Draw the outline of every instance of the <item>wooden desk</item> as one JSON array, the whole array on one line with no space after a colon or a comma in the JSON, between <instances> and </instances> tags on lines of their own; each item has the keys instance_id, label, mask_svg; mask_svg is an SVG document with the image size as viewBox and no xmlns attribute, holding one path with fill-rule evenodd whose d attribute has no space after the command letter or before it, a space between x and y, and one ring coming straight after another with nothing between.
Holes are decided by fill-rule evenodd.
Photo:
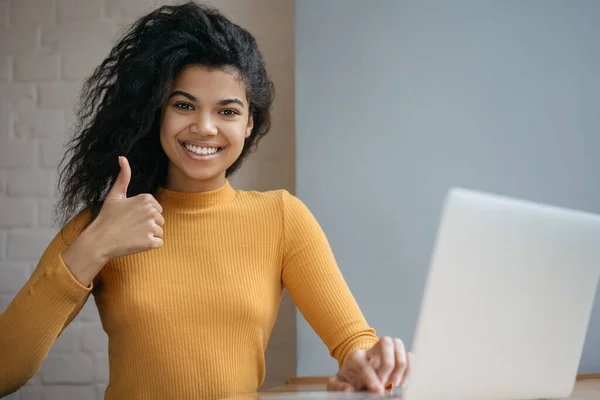
<instances>
[{"instance_id":1,"label":"wooden desk","mask_svg":"<svg viewBox=\"0 0 600 400\"><path fill-rule=\"evenodd\" d=\"M302 399L313 400L317 399L313 392L324 392L323 395L318 397L320 399L345 399L349 400L368 397L363 393L354 393L346 394L332 392L328 393L323 391L325 391L325 386L321 384L291 384L277 387L264 392L250 395L238 396L230 398L229 400L249 400L264 399L275 400L280 399L297 400ZM600 400L600 379L582 379L577 381L572 396L568 400ZM373 393L372 398L382 398Z\"/></svg>"}]
</instances>

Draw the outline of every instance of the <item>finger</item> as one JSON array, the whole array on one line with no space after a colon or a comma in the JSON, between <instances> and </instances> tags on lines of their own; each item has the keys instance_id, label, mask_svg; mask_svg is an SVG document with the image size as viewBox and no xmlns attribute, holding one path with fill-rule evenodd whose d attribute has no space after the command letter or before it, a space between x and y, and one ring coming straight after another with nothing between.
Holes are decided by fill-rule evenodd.
<instances>
[{"instance_id":1,"label":"finger","mask_svg":"<svg viewBox=\"0 0 600 400\"><path fill-rule=\"evenodd\" d=\"M354 391L354 387L348 382L342 381L335 377L333 377L328 381L327 388L328 391L342 391L349 392Z\"/></svg>"},{"instance_id":2,"label":"finger","mask_svg":"<svg viewBox=\"0 0 600 400\"><path fill-rule=\"evenodd\" d=\"M153 224L153 233L154 237L158 238L162 238L164 234L163 229L159 226L157 224Z\"/></svg>"},{"instance_id":3,"label":"finger","mask_svg":"<svg viewBox=\"0 0 600 400\"><path fill-rule=\"evenodd\" d=\"M394 369L392 373L389 378L389 382L391 382L397 387L401 386L401 381L405 374L407 366L407 356L404 343L399 339L394 339L394 344L395 352L394 350L395 365Z\"/></svg>"},{"instance_id":4,"label":"finger","mask_svg":"<svg viewBox=\"0 0 600 400\"><path fill-rule=\"evenodd\" d=\"M160 214L161 213L163 212L163 209L159 202L152 196L151 202Z\"/></svg>"},{"instance_id":5,"label":"finger","mask_svg":"<svg viewBox=\"0 0 600 400\"><path fill-rule=\"evenodd\" d=\"M349 368L345 368L344 371L340 370L336 376L339 381L346 382L352 385L355 390L363 390L365 386L364 385L360 376L359 373L354 370ZM352 362L351 365L357 365L356 363Z\"/></svg>"},{"instance_id":6,"label":"finger","mask_svg":"<svg viewBox=\"0 0 600 400\"><path fill-rule=\"evenodd\" d=\"M158 211L161 214L163 210L162 207L159 202L158 202L154 196L148 193L142 193L136 196L135 196L137 200L141 202L143 204L148 204Z\"/></svg>"},{"instance_id":7,"label":"finger","mask_svg":"<svg viewBox=\"0 0 600 400\"><path fill-rule=\"evenodd\" d=\"M364 355L362 355L355 360L356 364L355 370L357 369L364 387L373 392L382 393L383 391L383 386L380 381L376 371L371 364L370 364L365 353Z\"/></svg>"},{"instance_id":8,"label":"finger","mask_svg":"<svg viewBox=\"0 0 600 400\"><path fill-rule=\"evenodd\" d=\"M119 156L118 160L119 160L120 171L117 177L113 186L107 195L107 198L127 198L127 191L131 178L131 170L130 166L126 157Z\"/></svg>"},{"instance_id":9,"label":"finger","mask_svg":"<svg viewBox=\"0 0 600 400\"><path fill-rule=\"evenodd\" d=\"M158 238L153 236L149 239L151 240L152 249L157 249L162 247L163 245L163 240L160 238Z\"/></svg>"},{"instance_id":10,"label":"finger","mask_svg":"<svg viewBox=\"0 0 600 400\"><path fill-rule=\"evenodd\" d=\"M396 364L395 341L389 337L382 337L377 345L367 352L379 357L379 365L375 366L379 380L384 387L388 383L390 376L394 370Z\"/></svg>"},{"instance_id":11,"label":"finger","mask_svg":"<svg viewBox=\"0 0 600 400\"><path fill-rule=\"evenodd\" d=\"M411 370L411 364L413 356L412 352L408 352L407 351L406 356L407 361L405 371L402 377L401 378L400 385L403 389L407 384L407 382L409 378Z\"/></svg>"},{"instance_id":12,"label":"finger","mask_svg":"<svg viewBox=\"0 0 600 400\"><path fill-rule=\"evenodd\" d=\"M162 227L163 225L164 227L165 220L163 216L157 210L154 214L154 219L156 223L157 224Z\"/></svg>"}]
</instances>

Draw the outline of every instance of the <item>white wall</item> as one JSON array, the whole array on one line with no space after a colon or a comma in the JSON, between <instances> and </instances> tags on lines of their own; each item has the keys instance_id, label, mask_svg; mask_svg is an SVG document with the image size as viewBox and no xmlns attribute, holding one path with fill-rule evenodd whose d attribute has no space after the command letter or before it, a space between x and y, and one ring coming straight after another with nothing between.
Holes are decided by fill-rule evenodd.
<instances>
[{"instance_id":1,"label":"white wall","mask_svg":"<svg viewBox=\"0 0 600 400\"><path fill-rule=\"evenodd\" d=\"M453 184L600 213L600 157L600 74L600 2L589 0L570 1L544 0L502 1L476 0L435 1L427 0L384 1L332 0L296 2L296 120L297 194L315 214L329 238L341 269L368 320L380 334L399 336L411 345L443 196ZM337 367L316 335L299 315L298 336L298 375L332 374ZM600 373L600 299L598 295L579 371Z\"/></svg>"},{"instance_id":2,"label":"white wall","mask_svg":"<svg viewBox=\"0 0 600 400\"><path fill-rule=\"evenodd\" d=\"M63 153L63 146L73 122L73 107L83 80L105 56L122 28L154 6L170 2L159 0L0 0L0 313L25 283L58 228L52 224L52 208L56 200L57 163ZM277 89L272 132L261 142L261 146L232 180L233 185L242 189L261 189L284 188L294 192L293 108L294 104L293 69L293 6L291 0L214 0L213 4L255 35L264 53L268 68ZM40 370L27 386L8 398L12 400L41 399L103 399L108 377L107 338L101 327L95 304L92 296L82 312L59 338ZM295 322L293 305L286 295L267 353L267 375L265 385L283 384L285 377L295 374Z\"/></svg>"}]
</instances>

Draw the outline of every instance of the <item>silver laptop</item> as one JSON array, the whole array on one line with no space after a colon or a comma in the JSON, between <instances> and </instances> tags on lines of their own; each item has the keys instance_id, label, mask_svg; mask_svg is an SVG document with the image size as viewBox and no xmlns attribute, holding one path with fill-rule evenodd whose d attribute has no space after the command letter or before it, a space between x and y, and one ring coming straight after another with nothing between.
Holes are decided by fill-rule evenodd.
<instances>
[{"instance_id":1,"label":"silver laptop","mask_svg":"<svg viewBox=\"0 0 600 400\"><path fill-rule=\"evenodd\" d=\"M387 396L407 400L467 400L556 399L568 397L573 389L600 274L600 216L461 189L452 189L446 199L420 311L413 349L415 354L408 388ZM267 396L271 399L363 399L376 398L372 393L287 393Z\"/></svg>"},{"instance_id":2,"label":"silver laptop","mask_svg":"<svg viewBox=\"0 0 600 400\"><path fill-rule=\"evenodd\" d=\"M407 400L450 399L548 399L569 397L574 385L600 274L600 216L461 189L452 189L447 196L426 286L413 347L415 354L413 374L403 397Z\"/></svg>"}]
</instances>

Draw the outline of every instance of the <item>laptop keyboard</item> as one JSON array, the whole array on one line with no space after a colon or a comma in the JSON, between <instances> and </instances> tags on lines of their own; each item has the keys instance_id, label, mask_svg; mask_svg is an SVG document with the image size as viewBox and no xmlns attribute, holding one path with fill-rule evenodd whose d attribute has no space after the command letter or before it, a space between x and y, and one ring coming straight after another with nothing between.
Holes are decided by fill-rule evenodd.
<instances>
[{"instance_id":1,"label":"laptop keyboard","mask_svg":"<svg viewBox=\"0 0 600 400\"><path fill-rule=\"evenodd\" d=\"M403 398L401 389L391 393L387 392L384 394L380 394L365 392L323 392L325 391L317 392L294 392L271 394L257 397L257 399L264 400L283 400L298 399L313 400L317 399L336 400L363 400L386 399L401 399Z\"/></svg>"}]
</instances>

